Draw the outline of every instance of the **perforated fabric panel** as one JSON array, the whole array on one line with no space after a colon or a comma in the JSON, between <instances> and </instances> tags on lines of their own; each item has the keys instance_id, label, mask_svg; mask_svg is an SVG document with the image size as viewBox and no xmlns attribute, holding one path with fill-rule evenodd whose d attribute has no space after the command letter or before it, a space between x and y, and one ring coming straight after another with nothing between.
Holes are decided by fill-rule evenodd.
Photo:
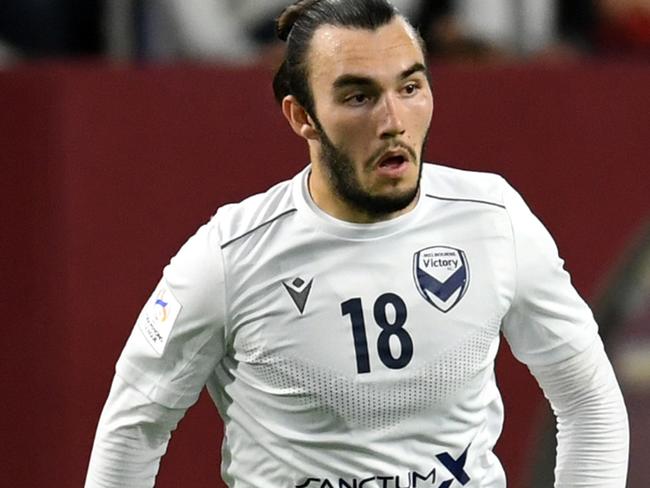
<instances>
[{"instance_id":1,"label":"perforated fabric panel","mask_svg":"<svg viewBox=\"0 0 650 488\"><path fill-rule=\"evenodd\" d=\"M349 427L373 430L390 430L408 417L431 408L437 404L447 401L464 385L477 375L485 366L486 357L499 331L499 321L493 320L477 332L408 375L401 371L399 383L373 384L361 383L356 376L345 376L334 370L317 366L305 358L280 357L276 354L271 355L260 349L250 349L247 361L263 383L275 387L277 394L295 396L297 402L309 409L315 409L329 417L333 417Z\"/></svg>"}]
</instances>

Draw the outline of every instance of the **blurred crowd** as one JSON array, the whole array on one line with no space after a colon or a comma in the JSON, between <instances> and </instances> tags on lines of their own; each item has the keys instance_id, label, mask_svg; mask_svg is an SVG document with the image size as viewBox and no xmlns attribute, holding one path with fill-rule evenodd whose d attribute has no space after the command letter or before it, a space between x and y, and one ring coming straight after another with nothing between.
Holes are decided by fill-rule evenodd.
<instances>
[{"instance_id":1,"label":"blurred crowd","mask_svg":"<svg viewBox=\"0 0 650 488\"><path fill-rule=\"evenodd\" d=\"M33 59L88 57L147 62L187 60L239 65L243 64L276 61L282 49L274 34L273 20L290 0L0 0L0 66ZM394 4L419 28L434 59L479 62L525 58L568 59L584 56L610 56L650 58L650 0L394 0Z\"/></svg>"}]
</instances>

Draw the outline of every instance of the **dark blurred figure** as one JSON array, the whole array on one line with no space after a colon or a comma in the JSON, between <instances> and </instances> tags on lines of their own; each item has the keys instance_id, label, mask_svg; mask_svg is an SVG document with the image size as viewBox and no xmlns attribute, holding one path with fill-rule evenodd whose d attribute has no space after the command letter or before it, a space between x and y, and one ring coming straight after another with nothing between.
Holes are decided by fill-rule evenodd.
<instances>
[{"instance_id":1,"label":"dark blurred figure","mask_svg":"<svg viewBox=\"0 0 650 488\"><path fill-rule=\"evenodd\" d=\"M482 61L527 56L544 47L555 33L552 26L555 22L554 0L546 0L537 3L537 11L530 10L526 1L516 0L494 0L481 2L472 0L443 0L431 2L425 0L421 2L420 21L420 29L433 57L445 60ZM534 25L537 32L532 32L528 25Z\"/></svg>"},{"instance_id":2,"label":"dark blurred figure","mask_svg":"<svg viewBox=\"0 0 650 488\"><path fill-rule=\"evenodd\" d=\"M598 9L594 0L566 0L557 2L558 16L558 33L561 41L578 49L584 53L593 53L595 45L595 27L598 23Z\"/></svg>"},{"instance_id":3,"label":"dark blurred figure","mask_svg":"<svg viewBox=\"0 0 650 488\"><path fill-rule=\"evenodd\" d=\"M417 23L433 57L444 60L485 61L519 58L571 59L586 55L614 55L622 57L650 55L650 0L546 0L542 1L510 0L493 0L489 2L469 0L422 0Z\"/></svg>"},{"instance_id":4,"label":"dark blurred figure","mask_svg":"<svg viewBox=\"0 0 650 488\"><path fill-rule=\"evenodd\" d=\"M435 58L450 60L475 60L484 58L492 54L491 46L487 43L472 37L462 30L455 16L454 1L450 0L429 1L423 0L417 22L421 34L427 46L430 55Z\"/></svg>"},{"instance_id":5,"label":"dark blurred figure","mask_svg":"<svg viewBox=\"0 0 650 488\"><path fill-rule=\"evenodd\" d=\"M599 56L634 57L641 57L650 60L650 0L573 0L558 2L559 20L559 31L563 39L586 52Z\"/></svg>"},{"instance_id":6,"label":"dark blurred figure","mask_svg":"<svg viewBox=\"0 0 650 488\"><path fill-rule=\"evenodd\" d=\"M650 0L596 0L599 10L600 17L596 31L596 43L600 51L608 55L640 57L650 61Z\"/></svg>"},{"instance_id":7,"label":"dark blurred figure","mask_svg":"<svg viewBox=\"0 0 650 488\"><path fill-rule=\"evenodd\" d=\"M0 42L7 44L18 58L35 59L49 57L63 57L96 56L103 52L102 18L104 0L0 0Z\"/></svg>"}]
</instances>

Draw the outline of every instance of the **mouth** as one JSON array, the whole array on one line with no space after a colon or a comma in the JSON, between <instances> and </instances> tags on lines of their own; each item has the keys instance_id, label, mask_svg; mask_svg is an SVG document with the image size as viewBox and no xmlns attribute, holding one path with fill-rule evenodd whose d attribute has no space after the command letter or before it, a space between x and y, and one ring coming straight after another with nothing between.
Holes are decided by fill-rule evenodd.
<instances>
[{"instance_id":1,"label":"mouth","mask_svg":"<svg viewBox=\"0 0 650 488\"><path fill-rule=\"evenodd\" d=\"M376 167L381 173L384 173L390 176L398 176L407 168L411 158L406 150L400 149L397 150L389 151L383 154L377 162Z\"/></svg>"}]
</instances>

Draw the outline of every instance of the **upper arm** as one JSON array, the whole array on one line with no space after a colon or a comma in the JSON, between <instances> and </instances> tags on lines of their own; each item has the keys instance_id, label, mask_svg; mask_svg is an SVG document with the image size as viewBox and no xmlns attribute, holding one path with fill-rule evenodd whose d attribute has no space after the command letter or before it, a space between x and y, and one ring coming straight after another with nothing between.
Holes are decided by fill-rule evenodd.
<instances>
[{"instance_id":1,"label":"upper arm","mask_svg":"<svg viewBox=\"0 0 650 488\"><path fill-rule=\"evenodd\" d=\"M521 198L511 187L507 186L504 192L504 200L512 225L514 258L516 266L515 294L510 309L503 320L503 332L511 347L513 354L521 361L528 364L546 364L558 362L586 349L597 335L597 326L590 309L574 288L553 239L540 221L532 213Z\"/></svg>"},{"instance_id":2,"label":"upper arm","mask_svg":"<svg viewBox=\"0 0 650 488\"><path fill-rule=\"evenodd\" d=\"M180 250L165 269L161 280L142 310L117 364L117 374L153 401L171 408L186 408L195 402L208 377L225 352L225 288L223 267L217 226L212 222L203 226Z\"/></svg>"}]
</instances>

